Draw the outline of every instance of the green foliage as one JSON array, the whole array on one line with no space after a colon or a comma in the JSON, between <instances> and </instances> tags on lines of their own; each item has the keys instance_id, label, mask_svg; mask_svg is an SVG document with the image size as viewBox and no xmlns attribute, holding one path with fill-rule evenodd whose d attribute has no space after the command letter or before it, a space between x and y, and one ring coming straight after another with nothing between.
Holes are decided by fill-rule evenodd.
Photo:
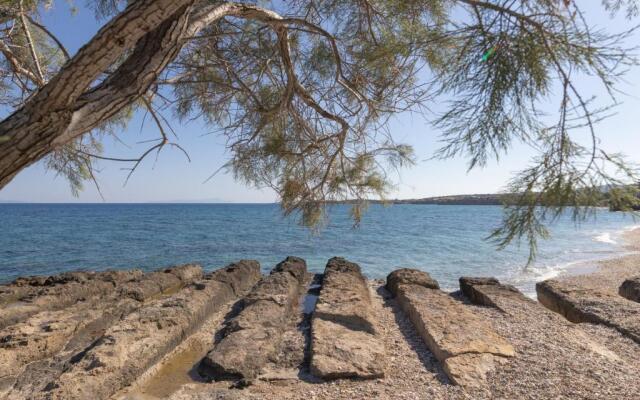
<instances>
[{"instance_id":1,"label":"green foliage","mask_svg":"<svg viewBox=\"0 0 640 400\"><path fill-rule=\"evenodd\" d=\"M637 207L637 197L628 184L639 181L637 168L622 156L601 150L596 130L599 121L609 115L617 82L628 67L636 63L632 50L623 46L635 31L608 33L590 26L577 1L537 0L498 1L494 0L289 0L274 2L241 1L250 12L224 17L186 40L177 57L142 99L89 135L64 146L47 157L47 165L68 178L75 192L84 180L94 178L90 162L100 156L99 142L105 130L115 135L138 109L151 114L167 143L162 121L155 104L184 120L200 119L226 137L231 158L225 165L239 179L251 185L271 188L279 194L285 214L297 213L302 224L316 227L326 219L325 206L344 199L353 203L352 218L359 224L369 197L384 198L393 187L390 172L412 164L416 159L410 146L395 142L388 123L395 114L406 111L426 114L433 104L445 104L447 109L431 121L442 133L443 146L436 154L444 158L464 156L471 170L509 152L514 143L524 143L537 151L529 166L514 176L505 191L510 193L503 223L491 236L501 248L521 239L529 243L533 260L538 238L548 236L546 225L568 212L577 222L592 215L595 208L609 201L613 209L629 210ZM0 100L7 110L15 109L62 68L66 58L62 44L37 22L50 3L42 0L11 0L0 3L0 41L6 45L0 64ZM88 0L98 19L112 18L128 3L120 0ZM613 97L604 101L584 95L578 81L586 76L595 77ZM639 13L636 0L602 0L604 13L625 12L630 19ZM197 1L193 15L222 1Z\"/></svg>"}]
</instances>

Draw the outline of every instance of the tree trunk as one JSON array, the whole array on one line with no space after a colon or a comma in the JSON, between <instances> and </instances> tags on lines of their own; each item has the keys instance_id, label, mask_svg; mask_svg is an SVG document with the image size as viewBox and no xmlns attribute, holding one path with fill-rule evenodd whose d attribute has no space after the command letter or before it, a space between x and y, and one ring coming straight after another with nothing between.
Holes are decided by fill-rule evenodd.
<instances>
[{"instance_id":1,"label":"tree trunk","mask_svg":"<svg viewBox=\"0 0 640 400\"><path fill-rule=\"evenodd\" d=\"M19 109L0 123L0 188L6 186L17 173L41 158L59 146L94 128L132 102L141 94L145 92L161 71L179 50L177 45L186 29L189 14L193 6L193 0L141 0L131 3L126 10L103 27L89 43L82 48L60 71L56 76L37 92ZM90 88L110 66L117 62L124 52L133 48L133 52L111 77L94 88ZM102 106L102 110L95 109L98 104Z\"/></svg>"},{"instance_id":2,"label":"tree trunk","mask_svg":"<svg viewBox=\"0 0 640 400\"><path fill-rule=\"evenodd\" d=\"M0 189L8 184L17 173L62 145L96 128L142 96L156 80L165 67L176 57L187 39L196 36L201 29L225 16L256 19L265 22L281 19L276 13L249 5L227 2L196 7L196 0L138 0L131 3L125 10L106 25L62 68L60 72L19 109L0 123ZM132 48L131 53L115 72L103 81L92 87L104 72Z\"/></svg>"}]
</instances>

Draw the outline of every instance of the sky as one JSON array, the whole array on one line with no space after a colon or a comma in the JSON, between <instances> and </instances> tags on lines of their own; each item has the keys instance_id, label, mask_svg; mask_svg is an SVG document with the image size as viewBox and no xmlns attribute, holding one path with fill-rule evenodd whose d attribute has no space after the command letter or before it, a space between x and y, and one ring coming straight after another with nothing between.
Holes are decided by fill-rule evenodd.
<instances>
[{"instance_id":1,"label":"sky","mask_svg":"<svg viewBox=\"0 0 640 400\"><path fill-rule=\"evenodd\" d=\"M88 183L78 197L73 196L65 179L46 169L41 162L33 165L18 174L7 186L0 190L0 201L55 202L231 202L245 203L278 201L275 193L268 189L257 189L236 181L231 174L219 173L209 181L204 181L228 160L230 155L225 146L225 139L198 121L182 123L168 116L179 137L178 143L189 152L190 163L179 150L165 149L155 161L153 157L147 158L125 185L127 174L122 163L100 162L98 178L103 198L92 184ZM441 146L439 132L424 117L405 113L396 116L391 123L391 132L397 142L413 145L418 163L395 176L395 187L388 198L418 198L444 195L498 192L503 189L513 173L525 167L533 154L530 148L517 144L501 160L491 162L484 168L467 171L467 160L460 158L434 161L433 154ZM633 161L640 162L640 68L636 67L628 72L623 83L617 87L627 94L618 98L621 103L616 109L616 115L602 122L598 127L602 147L611 152L623 152ZM67 1L55 1L52 9L43 14L43 21L62 41L73 54L93 36L104 22L95 20L92 13L77 2L77 13L71 13ZM152 123L142 124L142 116L136 116L125 131L119 135L122 142L107 140L103 155L113 157L130 157L143 152L146 146L137 142L158 136ZM620 16L612 20L599 6L599 1L583 2L587 19L594 26L613 32L629 27L630 23ZM601 88L595 85L591 79L576 82L585 92L605 96ZM640 45L640 34L635 39Z\"/></svg>"}]
</instances>

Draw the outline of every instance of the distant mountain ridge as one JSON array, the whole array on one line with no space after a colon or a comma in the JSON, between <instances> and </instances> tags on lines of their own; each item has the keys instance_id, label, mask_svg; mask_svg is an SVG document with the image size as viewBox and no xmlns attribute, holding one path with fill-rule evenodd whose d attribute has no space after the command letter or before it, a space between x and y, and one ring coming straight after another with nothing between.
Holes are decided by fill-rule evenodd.
<instances>
[{"instance_id":1,"label":"distant mountain ridge","mask_svg":"<svg viewBox=\"0 0 640 400\"><path fill-rule=\"evenodd\" d=\"M469 194L467 195L455 195L431 197L416 199L402 199L391 200L390 202L394 204L425 204L448 205L503 205L510 195L506 194Z\"/></svg>"}]
</instances>

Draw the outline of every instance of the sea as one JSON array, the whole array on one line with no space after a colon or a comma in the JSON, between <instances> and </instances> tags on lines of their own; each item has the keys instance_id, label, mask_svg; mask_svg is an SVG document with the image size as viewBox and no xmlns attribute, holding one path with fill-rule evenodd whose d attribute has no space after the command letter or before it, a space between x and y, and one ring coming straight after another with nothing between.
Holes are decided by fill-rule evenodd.
<instances>
[{"instance_id":1,"label":"sea","mask_svg":"<svg viewBox=\"0 0 640 400\"><path fill-rule=\"evenodd\" d=\"M627 253L621 235L640 224L632 216L603 209L596 212L595 217L576 225L569 217L563 217L550 227L551 239L540 242L538 255L534 263L527 266L528 247L526 243L512 245L500 251L486 238L501 221L503 210L498 206L425 205L371 205L359 226L355 226L349 216L349 205L331 206L327 220L320 229L310 230L298 225L295 218L284 217L278 204L0 204L0 221L3 233L0 237L0 282L8 282L21 275L49 275L72 270L138 269L149 270L185 263L200 263L206 270L214 270L241 259L258 259L265 273L288 255L304 257L311 272L322 272L328 259L335 256L344 257L359 264L368 278L383 278L397 267L411 267L429 272L445 290L456 290L459 276L492 276L516 286L529 295L534 295L536 282L563 274L583 272L594 268L599 260L615 257Z\"/></svg>"}]
</instances>

